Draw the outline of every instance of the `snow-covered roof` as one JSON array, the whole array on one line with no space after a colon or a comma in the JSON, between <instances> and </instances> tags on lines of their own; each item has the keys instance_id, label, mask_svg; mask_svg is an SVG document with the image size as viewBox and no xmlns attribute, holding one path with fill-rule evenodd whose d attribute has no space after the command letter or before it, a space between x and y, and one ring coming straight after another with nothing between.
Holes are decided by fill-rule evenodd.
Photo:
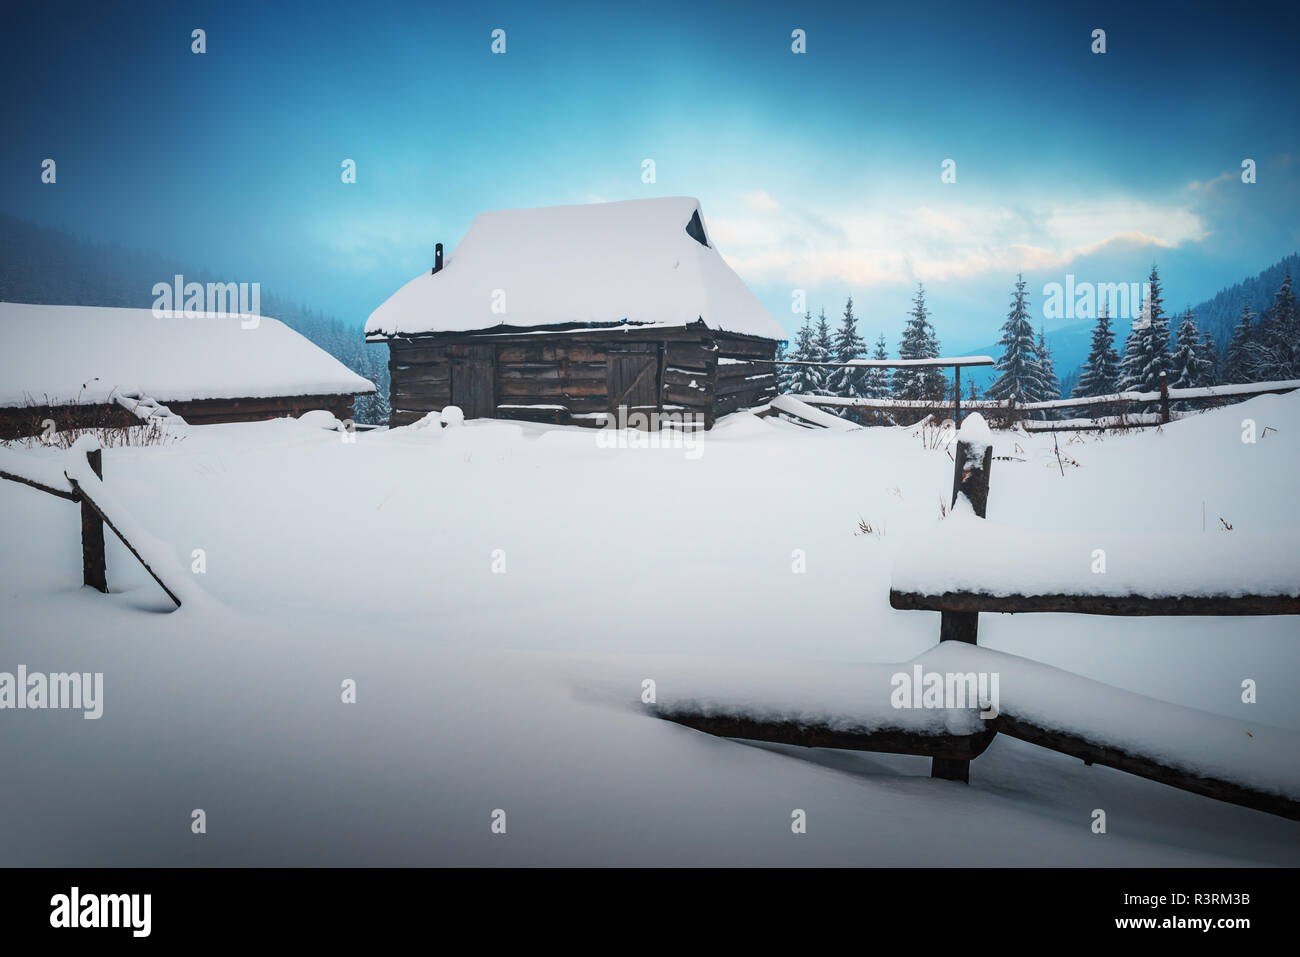
<instances>
[{"instance_id":1,"label":"snow-covered roof","mask_svg":"<svg viewBox=\"0 0 1300 957\"><path fill-rule=\"evenodd\" d=\"M279 321L270 317L155 316L150 309L0 303L0 407L16 407L33 400L42 403L102 403L127 391L138 391L161 402L212 399L283 397L305 395L354 395L374 392L373 384Z\"/></svg>"},{"instance_id":2,"label":"snow-covered roof","mask_svg":"<svg viewBox=\"0 0 1300 957\"><path fill-rule=\"evenodd\" d=\"M711 244L696 198L676 197L481 213L437 274L427 270L398 290L369 317L365 333L371 338L438 333L543 327L577 323L679 327L702 320L707 328L780 340L788 335ZM706 242L700 242L686 230L698 215L696 230Z\"/></svg>"}]
</instances>

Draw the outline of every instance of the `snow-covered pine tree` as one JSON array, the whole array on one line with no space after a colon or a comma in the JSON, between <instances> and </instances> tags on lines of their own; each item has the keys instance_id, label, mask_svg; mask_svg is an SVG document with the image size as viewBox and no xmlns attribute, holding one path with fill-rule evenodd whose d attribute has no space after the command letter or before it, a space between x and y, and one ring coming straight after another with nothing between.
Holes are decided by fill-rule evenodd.
<instances>
[{"instance_id":1,"label":"snow-covered pine tree","mask_svg":"<svg viewBox=\"0 0 1300 957\"><path fill-rule=\"evenodd\" d=\"M818 395L821 384L820 369L812 366L797 365L792 366L788 388L790 393L798 395ZM791 360L800 362L819 361L816 356L815 334L812 323L811 312L806 312L803 325L797 333L794 349L790 356Z\"/></svg>"},{"instance_id":2,"label":"snow-covered pine tree","mask_svg":"<svg viewBox=\"0 0 1300 957\"><path fill-rule=\"evenodd\" d=\"M834 361L834 341L827 318L823 307L820 311L814 335L814 348L815 358L811 361L824 362ZM827 395L833 394L829 388L829 381L833 370L825 367L812 369L817 375L818 386L816 394Z\"/></svg>"},{"instance_id":3,"label":"snow-covered pine tree","mask_svg":"<svg viewBox=\"0 0 1300 957\"><path fill-rule=\"evenodd\" d=\"M918 290L900 342L899 357L905 360L935 358L939 357L939 344L926 307L923 286L918 283ZM948 391L948 381L941 369L932 367L895 369L892 380L892 390L895 398L907 400L926 400L943 401Z\"/></svg>"},{"instance_id":4,"label":"snow-covered pine tree","mask_svg":"<svg viewBox=\"0 0 1300 957\"><path fill-rule=\"evenodd\" d=\"M853 301L849 296L840 326L836 332L833 341L833 362L848 362L862 357L866 350L866 343L857 331L857 320L853 312ZM827 387L829 394L849 398L861 398L866 396L866 370L859 368L838 368L830 370Z\"/></svg>"},{"instance_id":5,"label":"snow-covered pine tree","mask_svg":"<svg viewBox=\"0 0 1300 957\"><path fill-rule=\"evenodd\" d=\"M1061 398L1061 387L1055 372L1054 363L1050 348L1046 341L1044 331L1040 325L1037 341L1035 345L1035 361L1038 366L1039 376L1043 390L1038 401L1047 401ZM1040 418L1053 418L1054 414L1045 410Z\"/></svg>"},{"instance_id":6,"label":"snow-covered pine tree","mask_svg":"<svg viewBox=\"0 0 1300 957\"><path fill-rule=\"evenodd\" d=\"M1257 328L1254 322L1256 317L1247 304L1243 304L1242 311L1235 326L1225 357L1221 377L1222 382L1230 384L1241 384L1255 381L1255 357L1254 350Z\"/></svg>"},{"instance_id":7,"label":"snow-covered pine tree","mask_svg":"<svg viewBox=\"0 0 1300 957\"><path fill-rule=\"evenodd\" d=\"M791 391L790 386L793 376L795 367L779 364L784 360L790 359L789 343L784 342L778 342L774 357L778 364L775 365L778 394L785 394Z\"/></svg>"},{"instance_id":8,"label":"snow-covered pine tree","mask_svg":"<svg viewBox=\"0 0 1300 957\"><path fill-rule=\"evenodd\" d=\"M371 398L369 405L369 418L365 420L357 419L358 422L364 421L370 424L387 425L391 414L390 391L390 376L387 357L382 355L377 347L368 352L370 371L366 377L377 383L379 389Z\"/></svg>"},{"instance_id":9,"label":"snow-covered pine tree","mask_svg":"<svg viewBox=\"0 0 1300 957\"><path fill-rule=\"evenodd\" d=\"M994 367L1001 375L985 390L988 398L1003 400L1015 396L1017 404L1040 401L1046 397L1046 386L1042 380L1042 369L1038 362L1037 348L1030 319L1023 275L1018 275L1007 319L1004 323L1000 343L1004 352Z\"/></svg>"},{"instance_id":10,"label":"snow-covered pine tree","mask_svg":"<svg viewBox=\"0 0 1300 957\"><path fill-rule=\"evenodd\" d=\"M1203 378L1197 385L1203 387L1217 385L1219 381L1220 358L1217 345L1208 327L1203 333L1199 347L1200 357L1202 362Z\"/></svg>"},{"instance_id":11,"label":"snow-covered pine tree","mask_svg":"<svg viewBox=\"0 0 1300 957\"><path fill-rule=\"evenodd\" d=\"M1168 376L1170 388L1195 388L1205 383L1207 375L1206 361L1202 354L1202 341L1192 313L1189 308L1184 314L1177 332L1177 343L1171 358L1171 366ZM1174 403L1179 409L1191 407L1185 403Z\"/></svg>"},{"instance_id":12,"label":"snow-covered pine tree","mask_svg":"<svg viewBox=\"0 0 1300 957\"><path fill-rule=\"evenodd\" d=\"M1300 313L1292 287L1292 279L1288 269L1273 302L1260 317L1257 356L1256 381L1274 381L1294 378L1300 375Z\"/></svg>"},{"instance_id":13,"label":"snow-covered pine tree","mask_svg":"<svg viewBox=\"0 0 1300 957\"><path fill-rule=\"evenodd\" d=\"M1145 299L1140 320L1136 321L1128 338L1118 387L1120 391L1159 391L1161 373L1168 373L1170 368L1170 334L1167 315L1163 312L1163 302L1157 267L1153 266L1148 282L1149 293Z\"/></svg>"},{"instance_id":14,"label":"snow-covered pine tree","mask_svg":"<svg viewBox=\"0 0 1300 957\"><path fill-rule=\"evenodd\" d=\"M1090 353L1082 369L1077 383L1071 393L1071 397L1086 397L1108 395L1115 392L1120 373L1120 358L1114 347L1114 332L1108 313L1108 306L1103 304L1093 331Z\"/></svg>"},{"instance_id":15,"label":"snow-covered pine tree","mask_svg":"<svg viewBox=\"0 0 1300 957\"><path fill-rule=\"evenodd\" d=\"M890 393L889 371L882 368L869 368L865 370L864 383L864 393L866 397L882 399L889 397ZM888 359L887 341L882 331L876 342L871 358L880 361L884 361Z\"/></svg>"}]
</instances>

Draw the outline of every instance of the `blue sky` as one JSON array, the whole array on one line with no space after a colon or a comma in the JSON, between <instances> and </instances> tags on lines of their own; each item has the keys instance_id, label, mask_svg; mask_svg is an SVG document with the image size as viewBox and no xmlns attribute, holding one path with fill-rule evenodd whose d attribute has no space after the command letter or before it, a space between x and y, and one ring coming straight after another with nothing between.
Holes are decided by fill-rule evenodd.
<instances>
[{"instance_id":1,"label":"blue sky","mask_svg":"<svg viewBox=\"0 0 1300 957\"><path fill-rule=\"evenodd\" d=\"M792 289L835 316L852 293L868 337L883 329L894 345L917 280L927 283L945 353L995 340L1016 272L1025 271L1036 311L1048 281L1129 282L1160 263L1170 306L1188 305L1300 248L1300 142L1296 16L1288 5L978 4L610 4L248 3L20 3L8 5L0 46L1 210L84 236L149 249L359 322L404 281L430 265L434 241L453 247L481 210L678 194L700 197L711 238L779 320L793 329ZM57 184L41 184L40 163L57 160ZM1106 29L1107 53L1090 52L1092 29ZM506 30L506 54L490 53L492 29ZM1244 157L1259 164L1256 184L1239 179ZM207 53L191 53L192 29L206 30ZM807 54L791 53L791 30L807 33ZM340 182L340 163L357 163L357 183ZM956 161L957 182L939 181L944 159ZM646 158L656 161L656 183L641 182Z\"/></svg>"}]
</instances>

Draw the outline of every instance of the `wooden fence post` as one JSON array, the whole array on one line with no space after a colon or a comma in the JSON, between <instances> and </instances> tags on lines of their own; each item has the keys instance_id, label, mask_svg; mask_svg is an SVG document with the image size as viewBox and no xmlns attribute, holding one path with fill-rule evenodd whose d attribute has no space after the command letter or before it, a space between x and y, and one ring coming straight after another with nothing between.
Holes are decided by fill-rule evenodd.
<instances>
[{"instance_id":1,"label":"wooden fence post","mask_svg":"<svg viewBox=\"0 0 1300 957\"><path fill-rule=\"evenodd\" d=\"M1016 396L1013 392L1008 399L1005 427L1008 429L1014 428L1016 420Z\"/></svg>"},{"instance_id":2,"label":"wooden fence post","mask_svg":"<svg viewBox=\"0 0 1300 957\"><path fill-rule=\"evenodd\" d=\"M955 427L960 429L961 423L961 378L960 373L961 365L955 366L955 384L954 419Z\"/></svg>"},{"instance_id":3,"label":"wooden fence post","mask_svg":"<svg viewBox=\"0 0 1300 957\"><path fill-rule=\"evenodd\" d=\"M1160 372L1160 391L1161 423L1169 423L1171 418L1170 412L1169 395L1168 389L1167 377L1165 372Z\"/></svg>"},{"instance_id":4,"label":"wooden fence post","mask_svg":"<svg viewBox=\"0 0 1300 957\"><path fill-rule=\"evenodd\" d=\"M952 501L954 507L960 495L965 495L979 519L986 517L988 492L993 449L991 443L982 450L974 449L960 439L956 444ZM979 612L962 612L942 611L941 615L940 642L951 640L977 644ZM942 758L932 758L931 777L968 783L970 761L966 759Z\"/></svg>"},{"instance_id":5,"label":"wooden fence post","mask_svg":"<svg viewBox=\"0 0 1300 957\"><path fill-rule=\"evenodd\" d=\"M82 495L80 499L83 570L83 584L93 587L102 592L107 592L104 530L102 519ZM102 452L99 448L87 452L88 462L95 475L102 479Z\"/></svg>"}]
</instances>

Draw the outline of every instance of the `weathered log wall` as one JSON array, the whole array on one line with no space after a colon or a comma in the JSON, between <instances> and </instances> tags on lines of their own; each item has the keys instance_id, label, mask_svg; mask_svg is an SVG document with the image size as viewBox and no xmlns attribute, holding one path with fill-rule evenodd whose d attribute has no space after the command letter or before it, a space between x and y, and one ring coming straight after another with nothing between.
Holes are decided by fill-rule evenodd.
<instances>
[{"instance_id":1,"label":"weathered log wall","mask_svg":"<svg viewBox=\"0 0 1300 957\"><path fill-rule=\"evenodd\" d=\"M259 421L286 416L296 417L310 410L326 409L342 420L353 416L353 397L349 395L310 395L293 397L217 399L161 403L192 425ZM63 404L0 408L0 439L14 439L43 434L43 421L52 419L58 432L74 429L123 428L145 424L130 411L115 403Z\"/></svg>"},{"instance_id":2,"label":"weathered log wall","mask_svg":"<svg viewBox=\"0 0 1300 957\"><path fill-rule=\"evenodd\" d=\"M491 388L490 406L495 417L599 426L603 414L615 412L621 404L632 410L692 413L703 416L709 428L717 415L769 401L777 393L774 368L753 363L752 359L774 359L775 342L715 333L700 326L677 329L560 332L544 335L513 335L438 337L390 340L391 426L407 425L450 404L466 405L454 395L469 367L477 384L465 394L482 409L486 400L477 390Z\"/></svg>"}]
</instances>

